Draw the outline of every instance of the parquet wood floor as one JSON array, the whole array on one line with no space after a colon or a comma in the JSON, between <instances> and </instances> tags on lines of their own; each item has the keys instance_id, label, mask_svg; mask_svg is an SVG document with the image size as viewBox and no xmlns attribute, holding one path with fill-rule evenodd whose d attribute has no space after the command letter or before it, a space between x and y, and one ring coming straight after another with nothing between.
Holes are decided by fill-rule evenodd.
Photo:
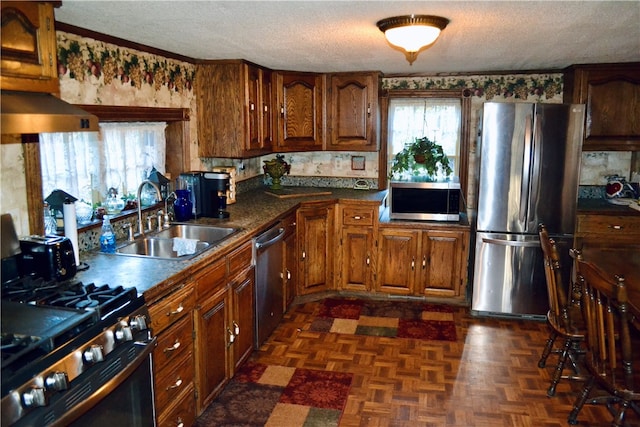
<instances>
[{"instance_id":1,"label":"parquet wood floor","mask_svg":"<svg viewBox=\"0 0 640 427\"><path fill-rule=\"evenodd\" d=\"M565 379L559 384L556 395L550 399L546 394L555 361L551 355L547 368L539 369L537 363L548 334L546 323L534 321L470 317L467 308L456 308L457 342L431 341L311 332L309 327L319 302L306 302L291 307L284 320L265 344L252 356L255 361L266 364L354 373L354 379L340 427L428 427L432 426L489 427L538 427L567 426L567 418L579 385L572 386ZM608 426L611 419L605 407L586 405L579 417L580 426ZM640 421L632 415L628 422L629 426L640 426Z\"/></svg>"}]
</instances>

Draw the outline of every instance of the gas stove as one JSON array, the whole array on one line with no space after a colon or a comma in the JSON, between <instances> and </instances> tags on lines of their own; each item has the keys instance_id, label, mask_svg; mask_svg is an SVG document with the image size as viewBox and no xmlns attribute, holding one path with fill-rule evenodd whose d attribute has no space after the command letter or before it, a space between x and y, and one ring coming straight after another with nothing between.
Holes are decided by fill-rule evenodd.
<instances>
[{"instance_id":1,"label":"gas stove","mask_svg":"<svg viewBox=\"0 0 640 427\"><path fill-rule=\"evenodd\" d=\"M103 284L85 283L75 280L60 282L29 276L15 279L2 284L1 295L1 339L2 425L22 425L24 417L35 419L39 411L47 411L47 417L54 419L64 419L64 413L49 415L56 410L48 407L53 402L62 401L64 393L83 388L93 392L103 385L98 383L88 386L83 379L96 376L95 372L110 358L120 357L125 359L139 347L149 344L152 338L148 326L148 314L143 297L133 288Z\"/></svg>"}]
</instances>

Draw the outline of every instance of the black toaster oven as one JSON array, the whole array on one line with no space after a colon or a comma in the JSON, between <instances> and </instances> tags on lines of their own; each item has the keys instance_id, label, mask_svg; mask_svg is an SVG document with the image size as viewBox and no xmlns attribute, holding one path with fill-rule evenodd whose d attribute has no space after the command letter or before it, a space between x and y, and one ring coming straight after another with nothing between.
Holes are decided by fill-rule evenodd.
<instances>
[{"instance_id":1,"label":"black toaster oven","mask_svg":"<svg viewBox=\"0 0 640 427\"><path fill-rule=\"evenodd\" d=\"M77 266L75 260L75 255L71 241L66 237L34 236L23 237L20 241L20 246L22 254L21 259L21 270L23 275L32 275L44 278L48 280L56 280L60 281L72 278L77 273Z\"/></svg>"}]
</instances>

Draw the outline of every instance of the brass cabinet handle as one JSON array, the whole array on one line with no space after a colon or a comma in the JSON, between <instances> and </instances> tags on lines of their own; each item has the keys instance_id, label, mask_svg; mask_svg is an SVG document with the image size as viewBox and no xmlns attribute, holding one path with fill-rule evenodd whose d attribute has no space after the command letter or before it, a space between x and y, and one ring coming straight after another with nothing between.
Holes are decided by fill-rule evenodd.
<instances>
[{"instance_id":1,"label":"brass cabinet handle","mask_svg":"<svg viewBox=\"0 0 640 427\"><path fill-rule=\"evenodd\" d=\"M235 336L238 336L240 334L240 330L239 325L235 322L237 321L233 321L232 323L234 327Z\"/></svg>"},{"instance_id":2,"label":"brass cabinet handle","mask_svg":"<svg viewBox=\"0 0 640 427\"><path fill-rule=\"evenodd\" d=\"M183 308L182 302L177 309L172 311L169 311L167 314L167 316L171 316L179 314L183 311L184 311L184 306Z\"/></svg>"},{"instance_id":3,"label":"brass cabinet handle","mask_svg":"<svg viewBox=\"0 0 640 427\"><path fill-rule=\"evenodd\" d=\"M173 346L166 348L163 350L165 353L172 352L176 350L180 347L181 343L180 343L179 339L176 339L175 344L174 342Z\"/></svg>"},{"instance_id":4,"label":"brass cabinet handle","mask_svg":"<svg viewBox=\"0 0 640 427\"><path fill-rule=\"evenodd\" d=\"M176 389L177 388L181 386L183 382L181 378L179 376L177 380L174 384L167 387L166 386L166 390Z\"/></svg>"},{"instance_id":5,"label":"brass cabinet handle","mask_svg":"<svg viewBox=\"0 0 640 427\"><path fill-rule=\"evenodd\" d=\"M412 257L411 268L412 271L415 270L415 257Z\"/></svg>"},{"instance_id":6,"label":"brass cabinet handle","mask_svg":"<svg viewBox=\"0 0 640 427\"><path fill-rule=\"evenodd\" d=\"M227 348L231 346L235 341L235 336L229 328L227 327L228 338L227 347Z\"/></svg>"}]
</instances>

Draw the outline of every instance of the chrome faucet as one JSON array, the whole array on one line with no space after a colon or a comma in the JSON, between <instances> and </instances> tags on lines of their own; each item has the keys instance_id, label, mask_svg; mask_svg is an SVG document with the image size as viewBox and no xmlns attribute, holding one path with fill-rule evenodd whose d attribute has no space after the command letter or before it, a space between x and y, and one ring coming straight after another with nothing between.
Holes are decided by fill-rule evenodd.
<instances>
[{"instance_id":1,"label":"chrome faucet","mask_svg":"<svg viewBox=\"0 0 640 427\"><path fill-rule=\"evenodd\" d=\"M157 184L153 182L148 180L144 180L139 186L137 190L137 205L138 223L138 227L140 235L144 235L144 227L142 219L141 194L143 187L148 184L152 186L156 191L157 196L158 200L162 200L162 196L161 191Z\"/></svg>"}]
</instances>

